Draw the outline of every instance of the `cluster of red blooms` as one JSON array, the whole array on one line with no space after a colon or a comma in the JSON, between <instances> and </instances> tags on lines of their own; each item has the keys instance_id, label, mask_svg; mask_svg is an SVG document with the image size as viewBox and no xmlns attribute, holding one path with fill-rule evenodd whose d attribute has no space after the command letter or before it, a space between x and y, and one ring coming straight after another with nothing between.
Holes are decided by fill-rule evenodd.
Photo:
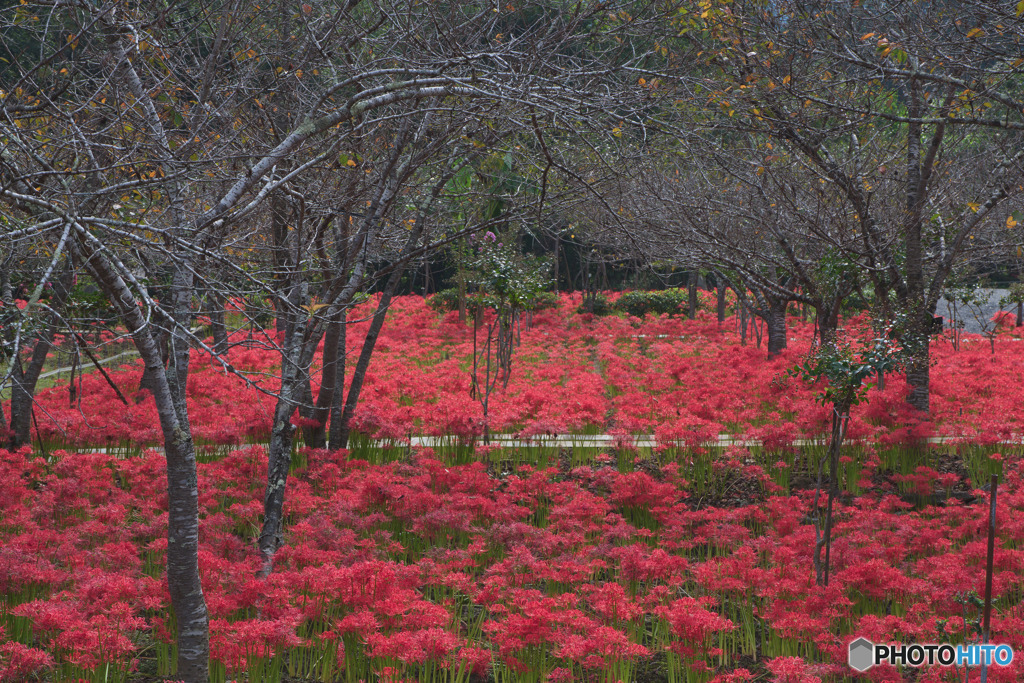
<instances>
[{"instance_id":1,"label":"cluster of red blooms","mask_svg":"<svg viewBox=\"0 0 1024 683\"><path fill-rule=\"evenodd\" d=\"M994 357L987 342L933 342L932 423L922 424L905 406L906 383L896 375L855 410L847 435L865 443L857 458L842 457L848 493L837 500L829 586L816 586L813 562L815 488L789 484L793 440L826 432L828 416L810 390L784 373L811 343L812 327L791 319L789 350L774 360L754 344L739 345L733 320L599 317L574 313L576 303L564 297L560 308L537 313L522 332L509 387L491 397L489 429L531 435L598 430L622 435L646 433L677 447L667 464L619 452L544 468L525 465L508 451L477 448L479 462L457 464L440 450L418 449L405 461L375 466L340 452L313 451L288 482L285 543L268 578L256 578L260 563L252 541L261 520L267 455L255 446L200 465L201 567L209 607L215 679L292 677L316 680L466 680L471 673L507 680L567 682L658 679L724 683L759 680L811 683L847 678L846 645L860 635L876 642L971 642L978 615L969 593L983 593L987 507L948 496L932 506L930 494L965 484L966 478L930 460L896 474L882 473L885 445L936 431L984 444L1021 431L1023 346L1009 330ZM163 575L168 528L162 457L154 453L125 459L98 453L23 451L0 454L0 680L107 678L153 668L165 675L173 627ZM396 440L414 433L473 438L484 430L482 409L469 393L472 329L408 296L394 303L364 388L354 426L364 434ZM66 390L42 391L37 415L42 437L81 446L123 441L157 445L161 438L151 397L113 412L114 393L97 373L84 375L81 405L68 409ZM200 440L227 445L262 439L269 431L273 400L196 353L188 387L192 427ZM985 459L1002 470L995 561L993 639L1024 651L1024 483L1017 455ZM271 389L279 356L244 331L234 333L231 363ZM739 445L713 456L707 474L696 473L704 447L721 432L760 439L765 448L757 457ZM724 481L746 494L709 505L703 481ZM1024 678L1024 662L988 672L999 683ZM903 673L887 666L870 669L865 680L898 682ZM112 374L124 391L138 386L140 367ZM954 680L953 670L922 669L920 683ZM357 352L367 325L357 322L348 333L350 352Z\"/></svg>"},{"instance_id":2,"label":"cluster of red blooms","mask_svg":"<svg viewBox=\"0 0 1024 683\"><path fill-rule=\"evenodd\" d=\"M958 503L915 509L882 486L838 503L831 583L817 587L811 561L815 530L809 518L814 490L772 494L733 507L707 507L693 494L678 465L622 472L610 465L492 473L482 463L448 464L427 448L407 462L377 466L316 450L288 483L288 539L269 578L255 578L260 564L253 543L266 471L264 452L254 446L200 467L201 566L211 617L212 657L228 678L274 661L290 667L329 653L334 671L367 679L414 680L438 672L499 671L540 681L591 681L674 667L718 683L757 680L806 683L847 677L846 647L853 638L926 642L972 639L976 610L961 603L965 591L983 592L987 506ZM169 639L168 596L161 578L167 519L160 455L121 459L104 454L56 452L48 459L25 450L0 454L0 625L0 680L18 681L45 672L89 672L111 661L127 672L140 666L141 644L155 637L164 649ZM1024 651L1024 480L1016 464L1009 464L999 500L999 536L995 553L993 639ZM1023 667L990 670L991 681L1019 681ZM875 667L867 680L902 681L895 668ZM951 680L951 670L923 670L919 681Z\"/></svg>"},{"instance_id":3,"label":"cluster of red blooms","mask_svg":"<svg viewBox=\"0 0 1024 683\"><path fill-rule=\"evenodd\" d=\"M596 431L617 434L653 434L663 443L700 445L723 433L764 440L777 446L828 432L828 410L815 403L815 390L784 374L811 345L814 327L791 317L789 349L773 360L753 342L741 347L732 317L720 325L710 313L700 312L696 320L652 315L642 319L575 314L578 302L564 295L558 308L534 313L530 329L522 329L509 386L490 397L489 431L535 435ZM475 437L485 433L482 405L471 396L470 361L473 351L473 327L459 322L455 313L439 316L418 297L399 297L393 304L377 346L354 419L354 430L371 437L398 439L418 434ZM900 376L888 377L884 391L872 390L871 400L856 408L846 436L890 442L937 432L962 437L976 443L1006 439L1024 420L1024 346L1009 328L994 356L985 340L968 336L958 350L939 337L933 342L932 423L922 424L905 403L906 384ZM105 444L124 441L155 446L161 439L153 400L144 392L134 396L139 403L110 411L117 397L98 372L82 376L81 400L69 407L67 391L58 387L40 392L36 414L39 432L50 441L69 444ZM196 438L207 443L234 445L265 440L270 431L274 399L195 350L188 385L191 424ZM229 360L255 384L273 390L281 359L270 340L241 331L233 333ZM113 374L114 381L129 395L138 385L143 369L138 365ZM348 335L349 355L358 354L368 323L352 323ZM366 320L375 302L371 299L352 313L351 320ZM312 366L316 393L319 357Z\"/></svg>"}]
</instances>

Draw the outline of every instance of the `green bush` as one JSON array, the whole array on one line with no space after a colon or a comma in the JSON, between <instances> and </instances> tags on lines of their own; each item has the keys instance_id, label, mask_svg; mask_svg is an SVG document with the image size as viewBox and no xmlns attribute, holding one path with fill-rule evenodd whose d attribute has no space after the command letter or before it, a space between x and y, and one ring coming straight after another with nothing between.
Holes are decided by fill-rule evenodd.
<instances>
[{"instance_id":1,"label":"green bush","mask_svg":"<svg viewBox=\"0 0 1024 683\"><path fill-rule=\"evenodd\" d=\"M642 318L647 314L665 314L669 315L684 314L688 313L688 294L686 289L673 288L658 291L640 292L636 291L624 293L615 304L616 309L627 314Z\"/></svg>"},{"instance_id":2,"label":"green bush","mask_svg":"<svg viewBox=\"0 0 1024 683\"><path fill-rule=\"evenodd\" d=\"M577 309L577 314L590 313L599 316L605 316L614 313L615 311L607 296L602 293L597 293L593 300L589 303L593 304L588 308L588 302L586 298L582 304Z\"/></svg>"},{"instance_id":3,"label":"green bush","mask_svg":"<svg viewBox=\"0 0 1024 683\"><path fill-rule=\"evenodd\" d=\"M428 298L427 303L432 309L440 313L452 312L458 309L458 288L449 288L440 291ZM553 292L542 291L534 295L531 310L541 310L553 308L558 305L558 296ZM468 313L472 313L480 294L467 295L466 305ZM484 294L483 299L484 308L491 308L495 306L496 299L488 294Z\"/></svg>"},{"instance_id":4,"label":"green bush","mask_svg":"<svg viewBox=\"0 0 1024 683\"><path fill-rule=\"evenodd\" d=\"M427 303L433 310L440 313L444 313L457 310L458 306L458 292L457 288L449 288L438 292L428 298Z\"/></svg>"}]
</instances>

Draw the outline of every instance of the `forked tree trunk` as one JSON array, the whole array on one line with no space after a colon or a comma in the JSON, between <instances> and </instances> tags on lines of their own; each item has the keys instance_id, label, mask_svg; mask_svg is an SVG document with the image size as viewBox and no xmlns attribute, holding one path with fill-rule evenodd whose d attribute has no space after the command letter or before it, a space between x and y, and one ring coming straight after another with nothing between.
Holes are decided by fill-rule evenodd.
<instances>
[{"instance_id":1,"label":"forked tree trunk","mask_svg":"<svg viewBox=\"0 0 1024 683\"><path fill-rule=\"evenodd\" d=\"M350 434L350 423L358 402L361 390L374 348L385 320L387 311L404 269L400 267L395 267L385 286L379 303L372 319L359 356L349 388L345 397L344 408L338 427L337 448L346 448ZM334 425L332 420L332 429L331 448L335 449Z\"/></svg>"},{"instance_id":2,"label":"forked tree trunk","mask_svg":"<svg viewBox=\"0 0 1024 683\"><path fill-rule=\"evenodd\" d=\"M27 369L23 369L21 358L12 358L13 365L11 375L12 384L10 429L6 446L12 450L31 443L31 426L35 387L51 345L50 340L52 333L48 330L37 338Z\"/></svg>"},{"instance_id":3,"label":"forked tree trunk","mask_svg":"<svg viewBox=\"0 0 1024 683\"><path fill-rule=\"evenodd\" d=\"M131 290L105 257L89 240L90 236L80 231L80 242L84 260L107 295L115 305L128 329L134 330L133 341L152 378L151 387L164 439L168 499L168 526L167 579L172 608L176 617L178 653L174 678L189 683L206 683L209 678L209 630L208 613L202 588L198 565L199 529L197 472L194 446L188 423L179 417L164 366L164 360L150 326L136 302Z\"/></svg>"},{"instance_id":4,"label":"forked tree trunk","mask_svg":"<svg viewBox=\"0 0 1024 683\"><path fill-rule=\"evenodd\" d=\"M330 415L332 400L334 396L337 376L336 366L339 358L339 336L344 333L340 310L338 315L328 323L324 339L320 387L310 416L317 424L303 430L304 438L306 446L312 448L326 448L327 425Z\"/></svg>"}]
</instances>

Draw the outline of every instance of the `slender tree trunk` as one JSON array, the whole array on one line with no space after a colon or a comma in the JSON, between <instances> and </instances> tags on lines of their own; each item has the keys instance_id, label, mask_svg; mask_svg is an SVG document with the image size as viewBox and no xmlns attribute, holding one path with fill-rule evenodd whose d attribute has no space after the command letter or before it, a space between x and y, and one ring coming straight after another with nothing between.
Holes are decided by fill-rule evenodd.
<instances>
[{"instance_id":1,"label":"slender tree trunk","mask_svg":"<svg viewBox=\"0 0 1024 683\"><path fill-rule=\"evenodd\" d=\"M302 356L303 344L308 317L301 307L305 302L307 285L303 283L293 288L285 334L284 350L282 354L282 382L276 405L268 452L268 466L267 485L264 500L264 522L258 541L259 552L263 563L258 576L265 577L272 571L274 556L283 543L283 505L287 480L290 469L294 431L291 419L300 401L303 388Z\"/></svg>"},{"instance_id":2,"label":"slender tree trunk","mask_svg":"<svg viewBox=\"0 0 1024 683\"><path fill-rule=\"evenodd\" d=\"M922 124L918 121L922 107L921 85L918 79L911 77L907 97L908 114L913 120L908 125L905 221L905 261L908 310L911 316L910 333L916 337L910 341L914 347L913 357L906 374L910 390L907 401L914 407L925 412L929 410L929 343L932 314L927 308L925 301L925 293L922 230L922 221L924 188L922 182L921 151Z\"/></svg>"},{"instance_id":3,"label":"slender tree trunk","mask_svg":"<svg viewBox=\"0 0 1024 683\"><path fill-rule=\"evenodd\" d=\"M347 310L342 309L339 320L340 321L335 353L336 361L334 372L334 389L332 393L330 412L330 424L329 431L330 439L328 447L333 451L345 447L341 439L345 400L345 378L347 355Z\"/></svg>"},{"instance_id":4,"label":"slender tree trunk","mask_svg":"<svg viewBox=\"0 0 1024 683\"><path fill-rule=\"evenodd\" d=\"M364 380L376 342L383 325L389 306L402 274L403 268L396 267L387 281L378 306L371 321L370 326L363 344L345 400L343 413L340 421L338 433L338 448L346 448L350 433L350 423L358 402ZM481 316L478 309L477 320ZM332 436L332 448L334 448L334 441Z\"/></svg>"},{"instance_id":5,"label":"slender tree trunk","mask_svg":"<svg viewBox=\"0 0 1024 683\"><path fill-rule=\"evenodd\" d=\"M554 289L556 296L559 292L559 278L560 262L559 258L560 246L560 235L556 234L554 242L554 254L553 271Z\"/></svg>"},{"instance_id":6,"label":"slender tree trunk","mask_svg":"<svg viewBox=\"0 0 1024 683\"><path fill-rule=\"evenodd\" d=\"M747 346L748 313L746 304L741 299L739 303L740 309L740 323L741 346Z\"/></svg>"},{"instance_id":7,"label":"slender tree trunk","mask_svg":"<svg viewBox=\"0 0 1024 683\"><path fill-rule=\"evenodd\" d=\"M209 678L209 633L208 614L202 588L198 565L199 529L197 472L194 446L188 423L180 421L164 365L164 358L152 333L152 328L136 303L133 293L101 252L94 248L87 236L80 235L83 258L105 292L118 309L125 324L133 333L134 343L152 377L151 387L164 439L169 512L168 523L167 576L172 608L176 617L178 650L177 669L173 678L191 683L206 683Z\"/></svg>"},{"instance_id":8,"label":"slender tree trunk","mask_svg":"<svg viewBox=\"0 0 1024 683\"><path fill-rule=\"evenodd\" d=\"M172 310L173 322L169 336L170 343L167 373L167 381L171 391L179 421L187 432L191 434L187 405L187 382L189 371L191 344L189 333L193 320L191 305L193 293L193 279L192 270L187 260L184 260L175 272L172 283Z\"/></svg>"},{"instance_id":9,"label":"slender tree trunk","mask_svg":"<svg viewBox=\"0 0 1024 683\"><path fill-rule=\"evenodd\" d=\"M724 323L726 315L726 288L725 284L722 280L723 278L719 275L716 279L717 309L717 320L719 324Z\"/></svg>"},{"instance_id":10,"label":"slender tree trunk","mask_svg":"<svg viewBox=\"0 0 1024 683\"><path fill-rule=\"evenodd\" d=\"M688 312L687 314L689 319L695 319L698 306L697 281L698 275L695 271L691 271L688 276Z\"/></svg>"},{"instance_id":11,"label":"slender tree trunk","mask_svg":"<svg viewBox=\"0 0 1024 683\"><path fill-rule=\"evenodd\" d=\"M225 319L225 297L219 292L211 292L207 298L210 304L208 313L211 323L211 331L214 343L213 348L214 352L219 355L225 355L228 351L228 337Z\"/></svg>"},{"instance_id":12,"label":"slender tree trunk","mask_svg":"<svg viewBox=\"0 0 1024 683\"><path fill-rule=\"evenodd\" d=\"M1016 309L1016 314L1015 327L1021 327L1024 323L1024 302L1017 302Z\"/></svg>"},{"instance_id":13,"label":"slender tree trunk","mask_svg":"<svg viewBox=\"0 0 1024 683\"><path fill-rule=\"evenodd\" d=\"M15 448L29 444L31 440L31 426L35 392L39 377L44 367L47 356L51 349L57 322L52 316L35 337L35 343L27 367L23 367L21 359L16 356L12 358L12 382L10 431L7 441L8 447ZM51 308L58 311L62 310L70 292L73 276L70 267L61 278L54 283L53 293L49 303Z\"/></svg>"},{"instance_id":14,"label":"slender tree trunk","mask_svg":"<svg viewBox=\"0 0 1024 683\"><path fill-rule=\"evenodd\" d=\"M51 347L52 332L48 330L37 338L27 369L23 368L20 358L12 358L13 365L11 375L12 383L10 433L7 446L13 450L31 442L31 427L35 388L47 355Z\"/></svg>"},{"instance_id":15,"label":"slender tree trunk","mask_svg":"<svg viewBox=\"0 0 1024 683\"><path fill-rule=\"evenodd\" d=\"M319 424L303 430L306 445L311 448L325 448L327 444L326 436L331 407L336 388L337 372L336 368L339 354L339 337L342 333L341 312L328 325L324 339L320 388L316 400L311 416Z\"/></svg>"},{"instance_id":16,"label":"slender tree trunk","mask_svg":"<svg viewBox=\"0 0 1024 683\"><path fill-rule=\"evenodd\" d=\"M823 534L820 530L820 516L816 518L816 539L813 558L817 585L827 586L829 582L830 566L830 555L833 525L833 504L839 493L839 455L844 436L849 407L849 403L841 403L833 407L833 423L827 458L829 469L829 485ZM816 491L815 504L817 506L817 495L821 487L821 472L819 463L818 491ZM823 548L825 552L824 560L820 557Z\"/></svg>"}]
</instances>

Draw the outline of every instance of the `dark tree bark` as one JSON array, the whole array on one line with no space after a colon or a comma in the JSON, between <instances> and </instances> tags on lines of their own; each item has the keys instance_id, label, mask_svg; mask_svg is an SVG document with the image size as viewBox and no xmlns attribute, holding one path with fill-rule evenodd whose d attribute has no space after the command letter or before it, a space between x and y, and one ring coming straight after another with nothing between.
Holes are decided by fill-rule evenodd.
<instances>
[{"instance_id":1,"label":"dark tree bark","mask_svg":"<svg viewBox=\"0 0 1024 683\"><path fill-rule=\"evenodd\" d=\"M720 324L725 321L726 313L726 286L720 275L716 280L717 308L717 320Z\"/></svg>"},{"instance_id":2,"label":"dark tree bark","mask_svg":"<svg viewBox=\"0 0 1024 683\"><path fill-rule=\"evenodd\" d=\"M12 357L12 384L10 429L7 447L13 449L29 444L31 439L31 425L35 388L40 374L51 346L52 332L48 329L39 335L33 348L32 356L28 363L27 368L23 368L21 358Z\"/></svg>"},{"instance_id":3,"label":"dark tree bark","mask_svg":"<svg viewBox=\"0 0 1024 683\"><path fill-rule=\"evenodd\" d=\"M698 307L697 281L698 275L695 271L688 274L688 319L695 319L696 312Z\"/></svg>"},{"instance_id":4,"label":"dark tree bark","mask_svg":"<svg viewBox=\"0 0 1024 683\"><path fill-rule=\"evenodd\" d=\"M778 356L787 346L786 312L789 301L773 297L768 299L767 324L768 336L767 345L769 356Z\"/></svg>"},{"instance_id":5,"label":"dark tree bark","mask_svg":"<svg viewBox=\"0 0 1024 683\"><path fill-rule=\"evenodd\" d=\"M748 311L745 302L741 299L739 303L740 309L740 323L741 346L745 346L747 345Z\"/></svg>"},{"instance_id":6,"label":"dark tree bark","mask_svg":"<svg viewBox=\"0 0 1024 683\"><path fill-rule=\"evenodd\" d=\"M323 357L323 363L320 386L310 417L319 424L303 430L304 438L306 445L311 448L325 448L327 444L327 426L330 416L330 411L336 388L337 374L337 366L340 351L342 357L340 362L344 363L344 350L339 348L339 342L343 333L342 312L340 311L328 325L324 338Z\"/></svg>"},{"instance_id":7,"label":"dark tree bark","mask_svg":"<svg viewBox=\"0 0 1024 683\"><path fill-rule=\"evenodd\" d=\"M347 448L350 432L350 423L359 399L360 393L375 345L384 322L388 308L402 274L402 268L396 267L388 279L364 341L344 403L344 409L339 422L337 432L337 448ZM331 431L331 448L335 449L335 426L332 420ZM480 317L478 312L475 319Z\"/></svg>"},{"instance_id":8,"label":"dark tree bark","mask_svg":"<svg viewBox=\"0 0 1024 683\"><path fill-rule=\"evenodd\" d=\"M816 323L818 342L822 344L827 344L835 341L837 330L839 313L841 302L834 300L830 303L819 302L815 305L816 317Z\"/></svg>"}]
</instances>

